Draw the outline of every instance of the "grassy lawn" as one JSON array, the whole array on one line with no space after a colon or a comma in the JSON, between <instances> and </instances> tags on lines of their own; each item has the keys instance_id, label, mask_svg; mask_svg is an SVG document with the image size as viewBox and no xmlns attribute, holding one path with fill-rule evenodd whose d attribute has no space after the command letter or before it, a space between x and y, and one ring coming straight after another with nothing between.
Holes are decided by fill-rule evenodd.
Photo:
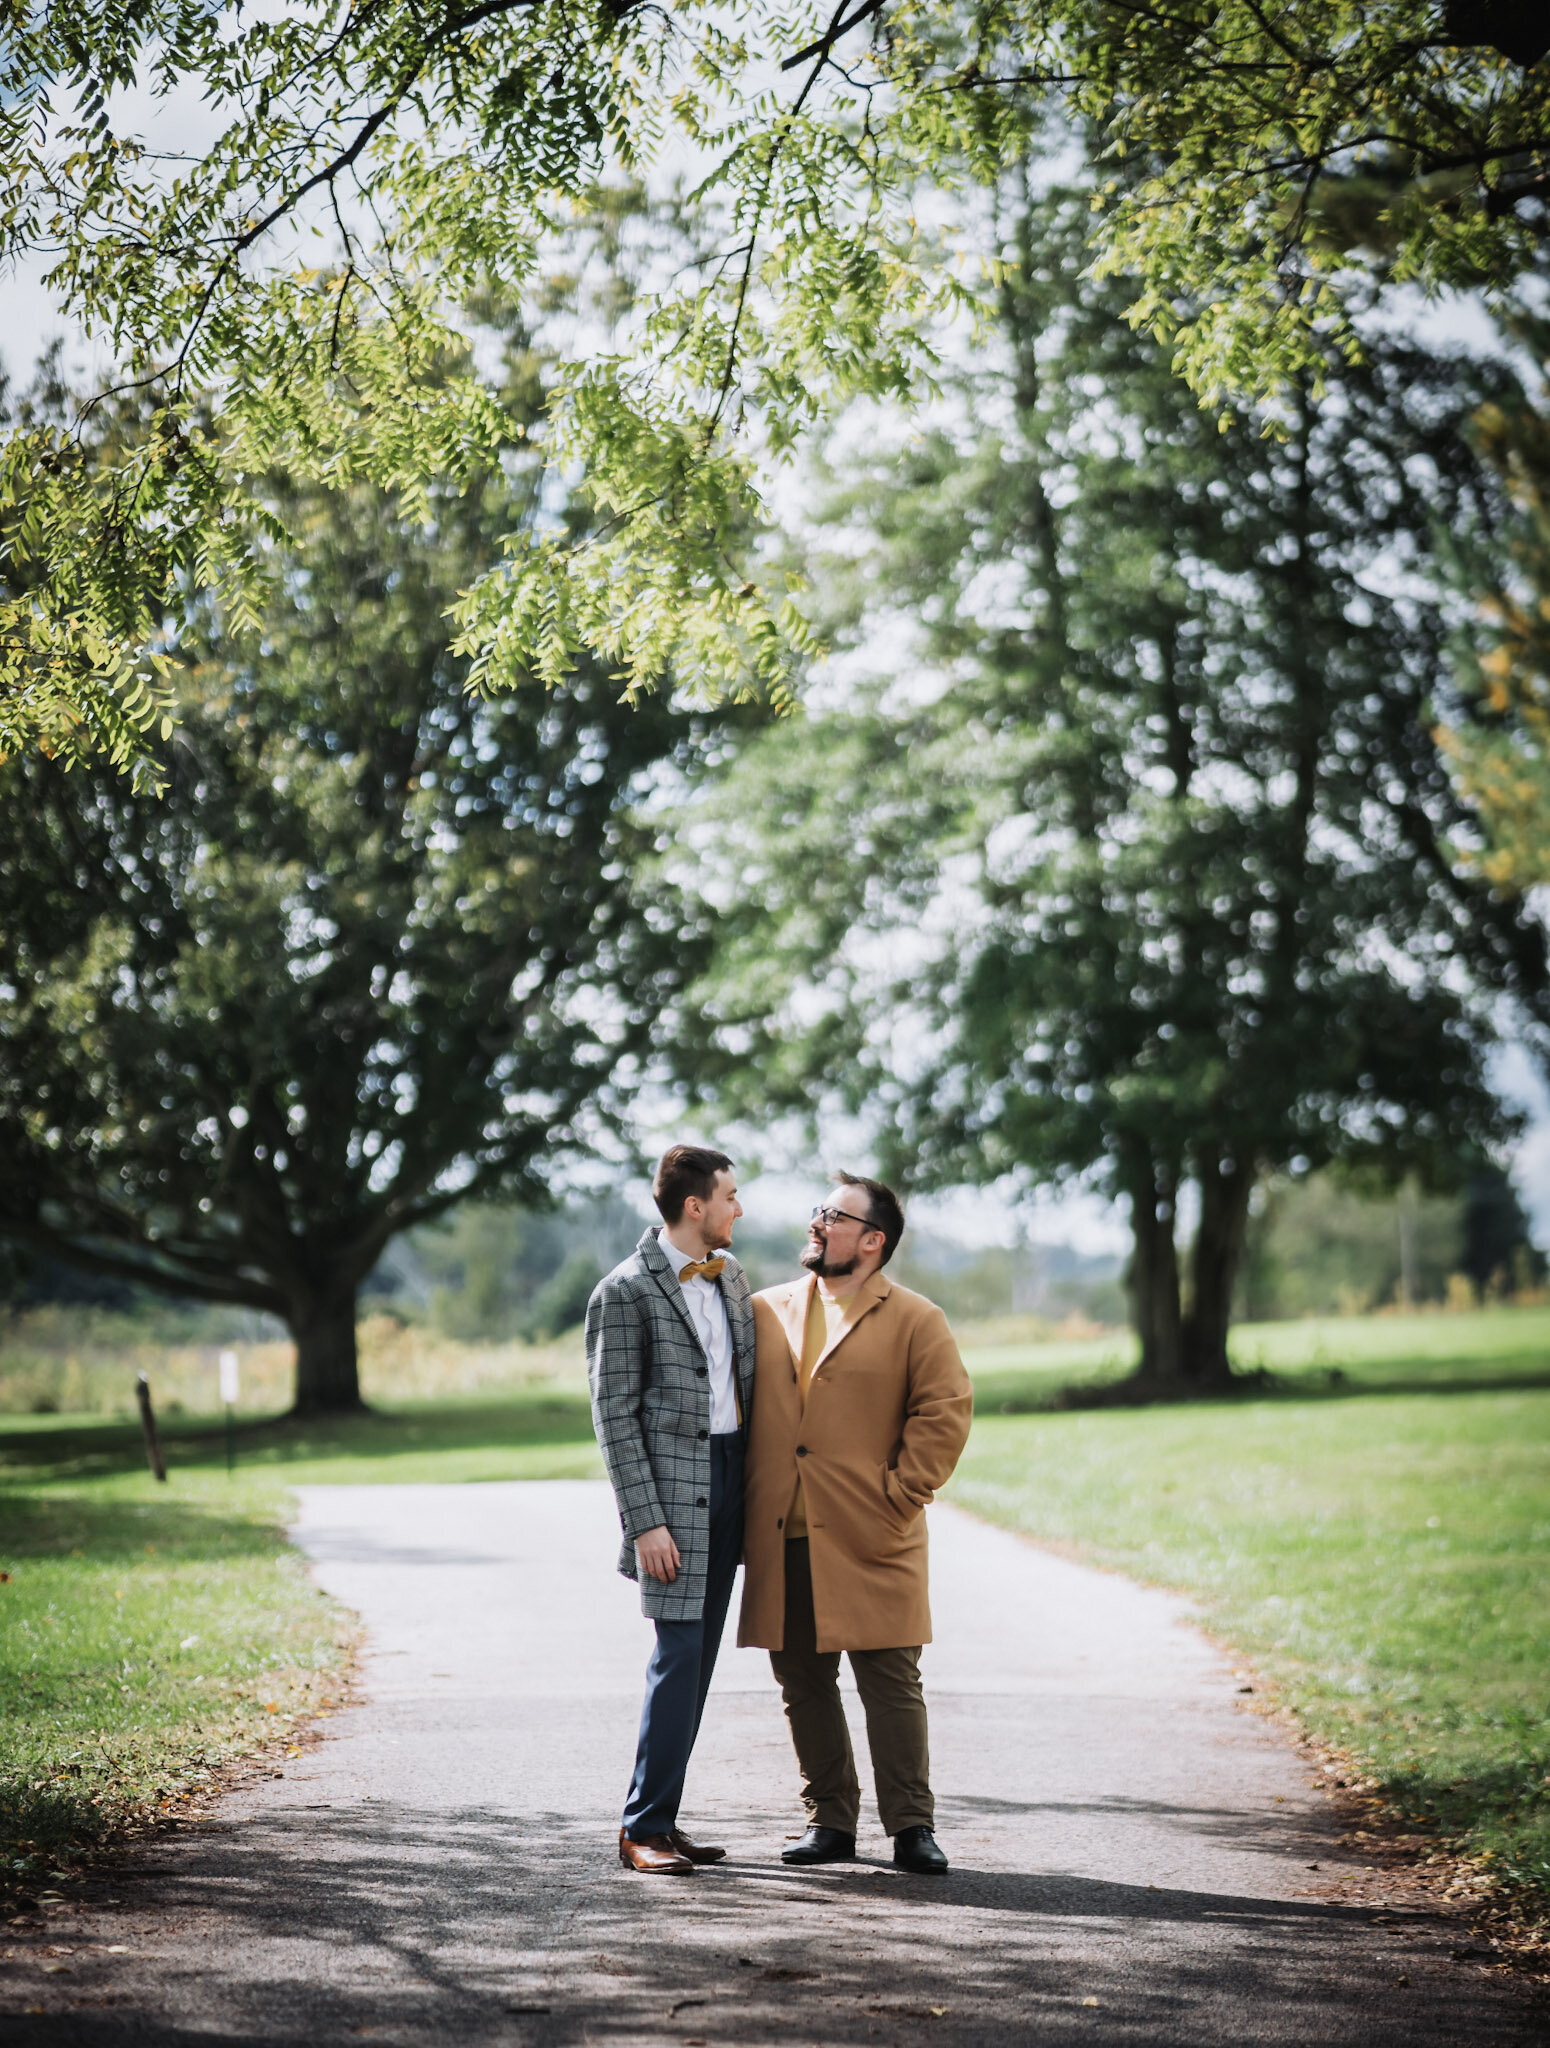
<instances>
[{"instance_id":1,"label":"grassy lawn","mask_svg":"<svg viewBox=\"0 0 1550 2048\"><path fill-rule=\"evenodd\" d=\"M1237 1333L1237 1357L1276 1375L1269 1392L1154 1411L1038 1412L1061 1384L1124 1371L1129 1347L1113 1337L1032 1346L1010 1322L963 1332L981 1413L952 1494L963 1505L1090 1559L1194 1594L1207 1621L1273 1678L1313 1732L1364 1756L1394 1802L1550 1901L1550 1311L1504 1310L1257 1327ZM202 1770L330 1697L344 1652L345 1622L311 1589L282 1536L287 1484L598 1476L583 1387L565 1378L511 1391L381 1405L377 1413L324 1424L244 1421L230 1477L220 1427L181 1415L165 1427L170 1484L149 1480L134 1426L93 1416L0 1417L0 1669L0 1855L26 1880L143 1805L197 1798Z\"/></svg>"},{"instance_id":2,"label":"grassy lawn","mask_svg":"<svg viewBox=\"0 0 1550 2048\"><path fill-rule=\"evenodd\" d=\"M1497 1308L1465 1312L1308 1319L1284 1323L1239 1325L1229 1344L1237 1367L1271 1373L1284 1394L1374 1390L1443 1390L1455 1383L1472 1387L1550 1384L1550 1308ZM1089 1338L1036 1344L1019 1334L1018 1318L964 1328L961 1348L976 1382L980 1413L1042 1408L1065 1387L1104 1384L1122 1377L1134 1367L1135 1347L1129 1333L1113 1332Z\"/></svg>"},{"instance_id":3,"label":"grassy lawn","mask_svg":"<svg viewBox=\"0 0 1550 2048\"><path fill-rule=\"evenodd\" d=\"M205 1486L153 1487L149 1476L106 1474L90 1484L17 1483L14 1471L0 1501L0 1690L0 1888L25 1889L61 1872L79 1850L161 1814L195 1810L215 1767L282 1734L299 1714L331 1705L350 1640L350 1619L313 1589L281 1526L283 1497L276 1488L241 1484L222 1495Z\"/></svg>"}]
</instances>

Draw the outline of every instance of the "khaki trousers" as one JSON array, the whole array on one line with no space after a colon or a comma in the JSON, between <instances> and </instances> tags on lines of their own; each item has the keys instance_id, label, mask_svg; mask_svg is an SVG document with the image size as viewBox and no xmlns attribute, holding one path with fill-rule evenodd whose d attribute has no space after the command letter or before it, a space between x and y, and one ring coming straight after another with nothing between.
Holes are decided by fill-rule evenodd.
<instances>
[{"instance_id":1,"label":"khaki trousers","mask_svg":"<svg viewBox=\"0 0 1550 2048\"><path fill-rule=\"evenodd\" d=\"M786 1542L784 1648L770 1657L781 1690L802 1780L802 1800L810 1823L856 1834L860 1812L860 1784L838 1684L840 1653L817 1651L808 1540L797 1539ZM864 1710L880 1820L889 1836L915 1824L934 1828L934 1802L930 1791L927 1718L919 1671L920 1646L848 1652Z\"/></svg>"}]
</instances>

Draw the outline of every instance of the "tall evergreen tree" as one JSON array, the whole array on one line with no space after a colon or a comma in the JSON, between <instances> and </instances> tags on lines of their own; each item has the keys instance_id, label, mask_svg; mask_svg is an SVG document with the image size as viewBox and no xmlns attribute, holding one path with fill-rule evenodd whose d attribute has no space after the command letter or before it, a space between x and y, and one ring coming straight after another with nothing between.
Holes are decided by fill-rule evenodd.
<instances>
[{"instance_id":1,"label":"tall evergreen tree","mask_svg":"<svg viewBox=\"0 0 1550 2048\"><path fill-rule=\"evenodd\" d=\"M1227 1377L1229 1308L1254 1186L1263 1173L1347 1161L1439 1179L1506 1128L1483 1073L1494 999L1508 993L1549 1023L1544 934L1453 863L1447 838L1464 816L1429 737L1432 699L1448 678L1448 620L1429 579L1437 524L1495 516L1491 481L1461 431L1492 373L1406 342L1376 341L1361 367L1331 359L1324 389L1223 430L1193 406L1158 349L1122 319L1124 299L1083 279L1084 193L1020 201L998 311L1004 357L964 390L967 431L855 463L838 508L876 537L853 571L864 618L888 606L922 622L930 663L953 682L934 702L818 719L753 747L720 812L749 838L754 904L722 903L723 952L702 1000L733 1084L812 1105L832 1082L876 1120L891 1167L918 1180L1093 1177L1128 1201L1134 1240L1130 1281L1144 1377L1206 1384ZM1197 1217L1183 1269L1186 1187Z\"/></svg>"}]
</instances>

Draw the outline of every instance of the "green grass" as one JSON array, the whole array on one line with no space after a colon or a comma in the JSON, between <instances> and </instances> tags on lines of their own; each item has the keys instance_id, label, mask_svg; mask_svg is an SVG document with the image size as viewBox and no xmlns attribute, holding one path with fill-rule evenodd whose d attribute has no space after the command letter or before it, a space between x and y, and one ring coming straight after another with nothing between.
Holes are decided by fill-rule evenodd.
<instances>
[{"instance_id":1,"label":"green grass","mask_svg":"<svg viewBox=\"0 0 1550 2048\"><path fill-rule=\"evenodd\" d=\"M1455 1387L1550 1385L1550 1309L1505 1307L1455 1313L1313 1318L1292 1322L1240 1325L1233 1331L1230 1349L1239 1369L1268 1371L1281 1394L1449 1389ZM1047 1408L1064 1389L1110 1383L1133 1370L1136 1349L1129 1333L1113 1332L1093 1338L1038 1344L1005 1340L1005 1325L988 1327L989 1343L972 1325L963 1332L963 1354L976 1383L980 1412Z\"/></svg>"},{"instance_id":2,"label":"green grass","mask_svg":"<svg viewBox=\"0 0 1550 2048\"><path fill-rule=\"evenodd\" d=\"M1242 1400L1159 1410L981 1416L950 1493L961 1505L1090 1560L1196 1596L1206 1621L1261 1668L1314 1735L1360 1756L1397 1810L1476 1855L1550 1909L1550 1390L1522 1390ZM1407 1379L1428 1361L1379 1361ZM1500 1359L1476 1361L1480 1378L1496 1377ZM1468 1360L1449 1359L1448 1375L1457 1386Z\"/></svg>"},{"instance_id":3,"label":"green grass","mask_svg":"<svg viewBox=\"0 0 1550 2048\"><path fill-rule=\"evenodd\" d=\"M1030 1347L1010 1324L963 1334L981 1412L952 1496L993 1519L1197 1598L1208 1621L1267 1673L1314 1733L1365 1758L1393 1801L1550 1902L1550 1311L1518 1309L1465 1314L1319 1321L1239 1330L1236 1356L1275 1375L1271 1390L1162 1410L1037 1413L1061 1384L1127 1370L1129 1344L1111 1337ZM287 1484L589 1477L601 1474L582 1387L566 1381L489 1395L396 1404L328 1423L244 1422L231 1478L219 1425L178 1416L164 1430L171 1481L151 1482L134 1425L91 1417L0 1417L0 1654L0 1849L26 1875L143 1810L198 1791L202 1772L329 1694L340 1666L343 1620L312 1591L282 1536Z\"/></svg>"},{"instance_id":4,"label":"green grass","mask_svg":"<svg viewBox=\"0 0 1550 2048\"><path fill-rule=\"evenodd\" d=\"M585 1389L535 1388L496 1399L477 1397L384 1404L367 1414L299 1422L278 1418L240 1423L234 1435L238 1486L262 1479L274 1500L291 1484L357 1484L601 1477ZM91 1416L0 1416L0 1490L26 1480L84 1484L145 1469L139 1425ZM161 1436L173 1490L194 1479L208 1481L217 1499L226 1481L226 1439L222 1424L211 1418L175 1417L161 1423Z\"/></svg>"},{"instance_id":5,"label":"green grass","mask_svg":"<svg viewBox=\"0 0 1550 2048\"><path fill-rule=\"evenodd\" d=\"M284 1733L299 1715L326 1707L338 1686L350 1639L350 1619L314 1590L280 1526L285 1496L270 1483L154 1485L147 1474L105 1474L86 1486L38 1474L32 1484L14 1484L0 1493L0 1589L0 1884L26 1888L99 1842L196 1803L218 1766Z\"/></svg>"}]
</instances>

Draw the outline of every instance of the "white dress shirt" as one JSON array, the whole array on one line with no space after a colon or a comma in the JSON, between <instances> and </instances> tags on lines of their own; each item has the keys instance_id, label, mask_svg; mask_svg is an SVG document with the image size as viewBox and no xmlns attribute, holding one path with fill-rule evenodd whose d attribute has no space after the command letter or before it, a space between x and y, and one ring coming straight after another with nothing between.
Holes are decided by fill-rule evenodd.
<instances>
[{"instance_id":1,"label":"white dress shirt","mask_svg":"<svg viewBox=\"0 0 1550 2048\"><path fill-rule=\"evenodd\" d=\"M719 1282L698 1276L679 1282L691 1320L707 1358L711 1399L711 1435L731 1434L739 1429L730 1324ZM676 1278L683 1265L701 1262L701 1255L678 1246L664 1226L659 1240Z\"/></svg>"}]
</instances>

